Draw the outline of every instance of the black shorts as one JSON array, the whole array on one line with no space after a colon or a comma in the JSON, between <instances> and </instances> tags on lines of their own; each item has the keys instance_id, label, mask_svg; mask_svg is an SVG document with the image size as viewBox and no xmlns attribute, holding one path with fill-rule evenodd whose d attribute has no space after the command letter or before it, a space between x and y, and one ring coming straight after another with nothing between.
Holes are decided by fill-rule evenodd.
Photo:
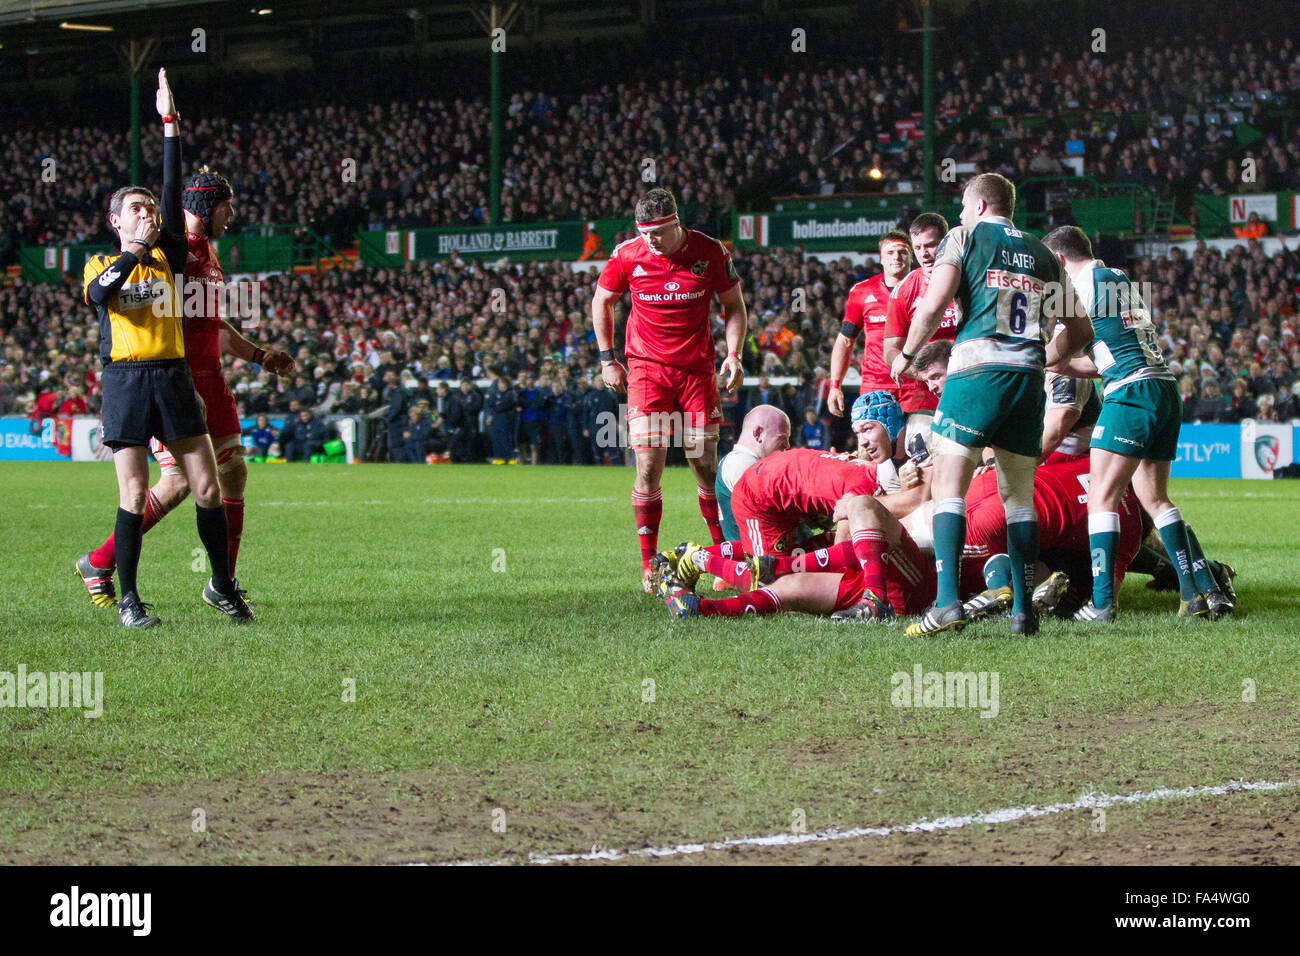
<instances>
[{"instance_id":1,"label":"black shorts","mask_svg":"<svg viewBox=\"0 0 1300 956\"><path fill-rule=\"evenodd\" d=\"M522 431L521 440L531 445L541 443L541 421L530 421L522 422Z\"/></svg>"},{"instance_id":2,"label":"black shorts","mask_svg":"<svg viewBox=\"0 0 1300 956\"><path fill-rule=\"evenodd\" d=\"M102 398L101 443L115 450L122 447L148 445L151 436L165 443L206 434L207 426L190 371L184 359L150 362L113 362L105 365L101 377Z\"/></svg>"}]
</instances>

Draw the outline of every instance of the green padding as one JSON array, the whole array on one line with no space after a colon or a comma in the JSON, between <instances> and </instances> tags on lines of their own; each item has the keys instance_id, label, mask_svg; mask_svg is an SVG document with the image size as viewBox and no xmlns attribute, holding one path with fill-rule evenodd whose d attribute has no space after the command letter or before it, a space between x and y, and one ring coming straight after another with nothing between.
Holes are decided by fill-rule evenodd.
<instances>
[{"instance_id":1,"label":"green padding","mask_svg":"<svg viewBox=\"0 0 1300 956\"><path fill-rule=\"evenodd\" d=\"M324 443L323 447L324 453L328 456L346 455L346 448L344 444L341 440L335 439Z\"/></svg>"}]
</instances>

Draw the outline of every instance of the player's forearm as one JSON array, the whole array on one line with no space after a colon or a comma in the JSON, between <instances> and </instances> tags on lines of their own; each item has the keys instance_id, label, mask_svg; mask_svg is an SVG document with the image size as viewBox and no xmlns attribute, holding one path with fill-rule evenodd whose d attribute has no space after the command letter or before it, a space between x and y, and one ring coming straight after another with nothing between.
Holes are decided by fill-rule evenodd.
<instances>
[{"instance_id":1,"label":"player's forearm","mask_svg":"<svg viewBox=\"0 0 1300 956\"><path fill-rule=\"evenodd\" d=\"M259 348L240 333L227 321L223 321L219 334L219 346L222 353L247 361L252 361Z\"/></svg>"},{"instance_id":2,"label":"player's forearm","mask_svg":"<svg viewBox=\"0 0 1300 956\"><path fill-rule=\"evenodd\" d=\"M894 517L901 520L913 511L922 503L925 492L924 486L918 486L910 489L883 496L879 500Z\"/></svg>"},{"instance_id":3,"label":"player's forearm","mask_svg":"<svg viewBox=\"0 0 1300 956\"><path fill-rule=\"evenodd\" d=\"M1053 370L1073 378L1095 378L1099 375L1095 362L1083 355L1060 361L1052 365Z\"/></svg>"},{"instance_id":4,"label":"player's forearm","mask_svg":"<svg viewBox=\"0 0 1300 956\"><path fill-rule=\"evenodd\" d=\"M1045 457L1057 449L1079 417L1077 413L1072 416L1062 413L1049 412L1045 420L1043 436L1041 442L1041 456Z\"/></svg>"},{"instance_id":5,"label":"player's forearm","mask_svg":"<svg viewBox=\"0 0 1300 956\"><path fill-rule=\"evenodd\" d=\"M927 343L937 329L942 317L942 309L929 305L923 300L917 307L907 336L901 348L901 352L913 357L919 349Z\"/></svg>"},{"instance_id":6,"label":"player's forearm","mask_svg":"<svg viewBox=\"0 0 1300 956\"><path fill-rule=\"evenodd\" d=\"M848 370L850 364L853 346L853 341L846 337L843 333L839 333L834 343L830 365L830 376L833 381L842 382Z\"/></svg>"},{"instance_id":7,"label":"player's forearm","mask_svg":"<svg viewBox=\"0 0 1300 956\"><path fill-rule=\"evenodd\" d=\"M613 348L613 333L614 323L612 311L613 298L597 293L592 302L591 313L593 328L599 350L603 352Z\"/></svg>"},{"instance_id":8,"label":"player's forearm","mask_svg":"<svg viewBox=\"0 0 1300 956\"><path fill-rule=\"evenodd\" d=\"M161 201L161 232L185 235L185 223L182 200L182 161L178 122L164 123L163 154L164 177Z\"/></svg>"},{"instance_id":9,"label":"player's forearm","mask_svg":"<svg viewBox=\"0 0 1300 956\"><path fill-rule=\"evenodd\" d=\"M728 353L739 355L747 332L747 314L743 303L737 308L727 308L725 315L725 335Z\"/></svg>"},{"instance_id":10,"label":"player's forearm","mask_svg":"<svg viewBox=\"0 0 1300 956\"><path fill-rule=\"evenodd\" d=\"M888 337L883 340L882 347L882 354L883 360L886 366L891 366L896 358L900 353L904 340L902 337Z\"/></svg>"},{"instance_id":11,"label":"player's forearm","mask_svg":"<svg viewBox=\"0 0 1300 956\"><path fill-rule=\"evenodd\" d=\"M134 251L124 250L117 259L94 280L87 287L87 297L94 305L100 305L118 293L132 271L139 262L139 257ZM138 244L134 247L143 251L148 248Z\"/></svg>"}]
</instances>

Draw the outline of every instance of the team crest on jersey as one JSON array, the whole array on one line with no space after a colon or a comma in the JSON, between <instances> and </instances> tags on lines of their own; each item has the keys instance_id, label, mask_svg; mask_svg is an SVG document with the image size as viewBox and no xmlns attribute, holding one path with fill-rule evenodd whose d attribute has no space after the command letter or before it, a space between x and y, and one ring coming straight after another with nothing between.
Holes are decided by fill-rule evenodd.
<instances>
[{"instance_id":1,"label":"team crest on jersey","mask_svg":"<svg viewBox=\"0 0 1300 956\"><path fill-rule=\"evenodd\" d=\"M697 261L691 265L690 272L694 275L699 276L703 276L708 272L709 262L707 259L702 259Z\"/></svg>"},{"instance_id":2,"label":"team crest on jersey","mask_svg":"<svg viewBox=\"0 0 1300 956\"><path fill-rule=\"evenodd\" d=\"M774 551L778 553L784 553L787 549L787 543L784 538L780 538L775 543L773 547Z\"/></svg>"}]
</instances>

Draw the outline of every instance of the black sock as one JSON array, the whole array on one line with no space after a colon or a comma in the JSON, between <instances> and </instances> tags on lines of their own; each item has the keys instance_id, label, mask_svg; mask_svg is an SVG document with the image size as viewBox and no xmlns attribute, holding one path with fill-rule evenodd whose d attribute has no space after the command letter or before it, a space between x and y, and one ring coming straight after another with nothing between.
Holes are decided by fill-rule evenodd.
<instances>
[{"instance_id":1,"label":"black sock","mask_svg":"<svg viewBox=\"0 0 1300 956\"><path fill-rule=\"evenodd\" d=\"M229 593L232 589L232 584L229 574L228 546L228 530L223 506L208 508L196 506L198 532L211 564L213 585L220 593Z\"/></svg>"},{"instance_id":2,"label":"black sock","mask_svg":"<svg viewBox=\"0 0 1300 956\"><path fill-rule=\"evenodd\" d=\"M1143 545L1135 556L1128 569L1132 573L1154 576L1163 566L1170 565L1165 556L1144 545Z\"/></svg>"},{"instance_id":3,"label":"black sock","mask_svg":"<svg viewBox=\"0 0 1300 956\"><path fill-rule=\"evenodd\" d=\"M143 515L135 514L119 507L116 518L114 533L114 550L119 582L123 596L137 591L137 572L141 550Z\"/></svg>"}]
</instances>

